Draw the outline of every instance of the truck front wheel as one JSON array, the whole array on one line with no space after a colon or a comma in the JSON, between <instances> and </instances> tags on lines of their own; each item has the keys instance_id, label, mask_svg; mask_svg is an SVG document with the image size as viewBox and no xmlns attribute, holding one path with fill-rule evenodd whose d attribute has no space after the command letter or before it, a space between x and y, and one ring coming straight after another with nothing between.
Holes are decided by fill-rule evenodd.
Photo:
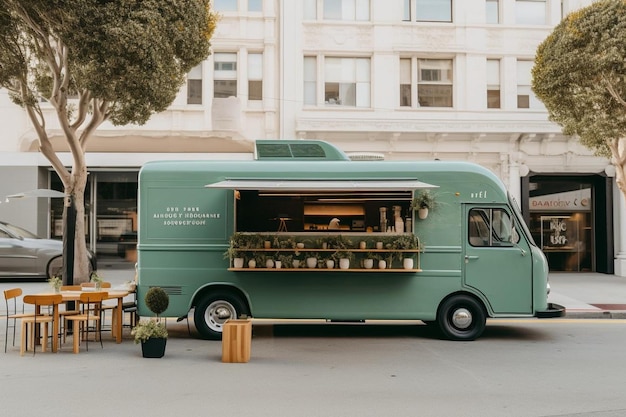
<instances>
[{"instance_id":1,"label":"truck front wheel","mask_svg":"<svg viewBox=\"0 0 626 417\"><path fill-rule=\"evenodd\" d=\"M445 300L439 308L437 319L438 324L443 336L451 340L468 341L474 340L482 334L485 328L486 322L486 315L483 306L473 297L466 295L458 295Z\"/></svg>"},{"instance_id":2,"label":"truck front wheel","mask_svg":"<svg viewBox=\"0 0 626 417\"><path fill-rule=\"evenodd\" d=\"M238 296L229 293L221 292L217 292L208 295L196 306L194 314L194 321L196 328L203 339L220 340L222 336L223 325L229 319L236 319L243 315L249 315L246 305Z\"/></svg>"}]
</instances>

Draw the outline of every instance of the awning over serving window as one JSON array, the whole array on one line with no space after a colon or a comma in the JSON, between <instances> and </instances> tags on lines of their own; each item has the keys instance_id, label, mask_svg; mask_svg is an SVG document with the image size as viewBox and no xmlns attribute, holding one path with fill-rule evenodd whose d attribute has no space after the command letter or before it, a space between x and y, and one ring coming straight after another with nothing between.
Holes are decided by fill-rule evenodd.
<instances>
[{"instance_id":1,"label":"awning over serving window","mask_svg":"<svg viewBox=\"0 0 626 417\"><path fill-rule=\"evenodd\" d=\"M324 190L329 191L406 191L410 190L438 188L438 186L415 180L279 180L265 179L261 180L255 179L229 179L211 184L204 185L208 188L213 188L239 190L269 190L292 191L320 191Z\"/></svg>"}]
</instances>

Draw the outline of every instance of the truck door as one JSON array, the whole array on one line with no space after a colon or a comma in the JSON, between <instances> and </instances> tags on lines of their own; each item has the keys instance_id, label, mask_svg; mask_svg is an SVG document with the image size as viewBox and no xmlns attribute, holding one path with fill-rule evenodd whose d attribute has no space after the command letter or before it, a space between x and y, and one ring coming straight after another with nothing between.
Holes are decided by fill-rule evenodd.
<instances>
[{"instance_id":1,"label":"truck door","mask_svg":"<svg viewBox=\"0 0 626 417\"><path fill-rule=\"evenodd\" d=\"M532 312L532 261L528 243L516 231L515 217L507 206L474 205L466 204L463 212L465 217L464 274L465 284L475 288L486 296L495 313L516 313L523 314Z\"/></svg>"}]
</instances>

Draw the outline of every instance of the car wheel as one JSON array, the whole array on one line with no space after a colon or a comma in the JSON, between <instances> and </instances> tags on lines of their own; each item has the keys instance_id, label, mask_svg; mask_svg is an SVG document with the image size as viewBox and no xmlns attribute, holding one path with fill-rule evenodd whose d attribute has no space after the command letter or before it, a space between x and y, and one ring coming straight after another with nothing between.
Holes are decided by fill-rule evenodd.
<instances>
[{"instance_id":1,"label":"car wheel","mask_svg":"<svg viewBox=\"0 0 626 417\"><path fill-rule=\"evenodd\" d=\"M468 341L474 340L483 333L486 323L486 315L482 304L473 297L466 295L458 295L445 300L439 308L437 321L443 336L451 340Z\"/></svg>"},{"instance_id":2,"label":"car wheel","mask_svg":"<svg viewBox=\"0 0 626 417\"><path fill-rule=\"evenodd\" d=\"M56 257L51 259L48 264L46 274L47 272L47 278L49 279L55 276L60 276L64 265L62 256L58 256Z\"/></svg>"},{"instance_id":3,"label":"car wheel","mask_svg":"<svg viewBox=\"0 0 626 417\"><path fill-rule=\"evenodd\" d=\"M194 322L197 329L202 338L213 340L221 340L224 323L229 319L235 319L243 315L249 315L248 309L245 303L240 297L228 292L217 292L207 295L196 307L194 313Z\"/></svg>"}]
</instances>

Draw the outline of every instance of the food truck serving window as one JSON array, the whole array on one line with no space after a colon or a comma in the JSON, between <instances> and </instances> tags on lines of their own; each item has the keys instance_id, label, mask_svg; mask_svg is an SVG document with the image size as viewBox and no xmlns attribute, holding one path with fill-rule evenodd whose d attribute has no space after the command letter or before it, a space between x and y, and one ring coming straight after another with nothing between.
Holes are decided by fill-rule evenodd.
<instances>
[{"instance_id":1,"label":"food truck serving window","mask_svg":"<svg viewBox=\"0 0 626 417\"><path fill-rule=\"evenodd\" d=\"M391 224L395 212L403 216L411 216L409 209L414 190L421 188L434 188L435 186L412 179L390 180L290 180L268 179L229 179L216 183L206 185L207 188L230 189L236 190L235 195L236 231L259 232L273 231L284 232L300 232L329 229L361 232L386 230ZM382 216L390 221L382 225L381 216L382 211L390 214ZM338 220L338 224L329 227L332 220Z\"/></svg>"}]
</instances>

